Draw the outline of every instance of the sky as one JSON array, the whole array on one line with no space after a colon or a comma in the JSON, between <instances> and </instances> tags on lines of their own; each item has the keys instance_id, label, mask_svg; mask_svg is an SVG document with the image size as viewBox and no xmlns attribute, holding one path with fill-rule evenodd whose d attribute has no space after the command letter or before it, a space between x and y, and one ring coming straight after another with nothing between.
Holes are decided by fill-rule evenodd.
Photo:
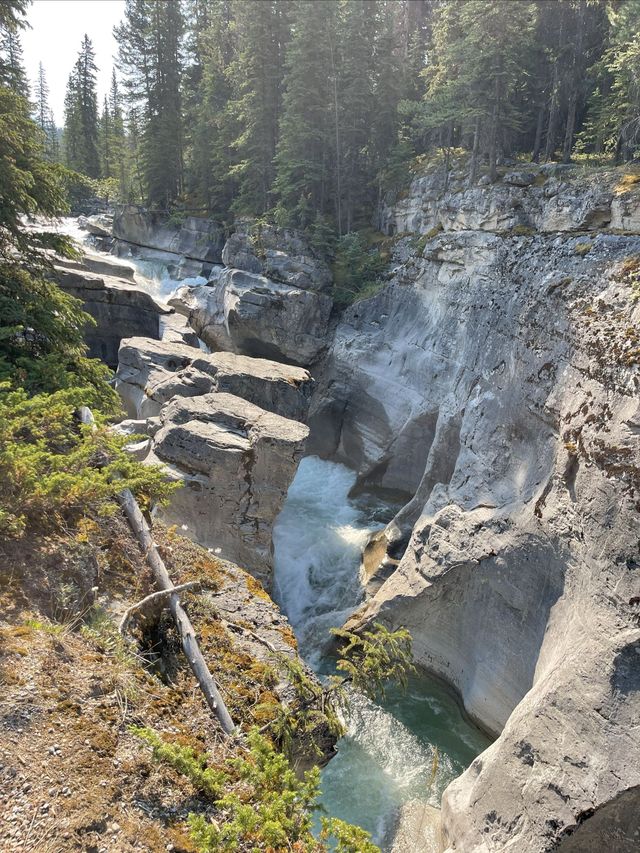
<instances>
[{"instance_id":1,"label":"sky","mask_svg":"<svg viewBox=\"0 0 640 853\"><path fill-rule=\"evenodd\" d=\"M26 69L33 93L39 62L43 63L50 92L50 103L57 125L62 126L64 119L64 96L68 78L79 51L82 38L86 32L93 44L98 68L98 101L100 106L109 88L113 64L117 46L112 34L113 26L122 20L124 13L124 0L34 0L26 13L31 29L24 29L21 35Z\"/></svg>"}]
</instances>

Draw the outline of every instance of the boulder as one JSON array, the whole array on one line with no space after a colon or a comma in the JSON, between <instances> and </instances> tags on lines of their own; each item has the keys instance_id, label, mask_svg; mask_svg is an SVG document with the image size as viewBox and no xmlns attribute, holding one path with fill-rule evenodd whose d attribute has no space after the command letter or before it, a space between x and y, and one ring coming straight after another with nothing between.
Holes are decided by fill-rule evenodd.
<instances>
[{"instance_id":1,"label":"boulder","mask_svg":"<svg viewBox=\"0 0 640 853\"><path fill-rule=\"evenodd\" d=\"M178 344L135 338L121 342L116 385L130 417L151 417L159 413L164 405L175 396L190 397L217 391L233 394L276 414L295 420L305 420L312 389L312 380L306 370L262 359L258 359L222 352L207 354L199 350Z\"/></svg>"},{"instance_id":2,"label":"boulder","mask_svg":"<svg viewBox=\"0 0 640 853\"><path fill-rule=\"evenodd\" d=\"M185 317L172 311L161 318L160 336L162 341L169 343L175 343L184 344L193 348L200 349L200 343L196 334L189 325Z\"/></svg>"},{"instance_id":3,"label":"boulder","mask_svg":"<svg viewBox=\"0 0 640 853\"><path fill-rule=\"evenodd\" d=\"M189 259L210 263L220 263L224 239L223 227L213 220L192 216L186 216L179 222L175 222L163 215L146 211L132 205L126 205L117 208L113 218L112 234L116 239L138 246L184 256Z\"/></svg>"},{"instance_id":4,"label":"boulder","mask_svg":"<svg viewBox=\"0 0 640 853\"><path fill-rule=\"evenodd\" d=\"M272 581L271 552L271 527L281 508L303 452L308 430L306 426L264 410L253 404L227 393L212 393L192 398L175 398L160 412L162 426L152 439L152 450L146 461L164 463L169 473L182 487L172 495L169 505L158 512L167 522L187 526L186 534L247 569L269 589Z\"/></svg>"},{"instance_id":5,"label":"boulder","mask_svg":"<svg viewBox=\"0 0 640 853\"><path fill-rule=\"evenodd\" d=\"M96 325L87 327L85 337L91 357L99 358L115 369L118 363L118 351L122 338L138 336L157 339L160 335L160 318L166 311L152 299L150 295L127 280L108 275L99 276L83 269L81 265L72 262L60 261L55 264L55 279L64 291L81 300L84 310L94 318Z\"/></svg>"},{"instance_id":6,"label":"boulder","mask_svg":"<svg viewBox=\"0 0 640 853\"><path fill-rule=\"evenodd\" d=\"M119 348L115 387L121 398L128 416L135 419L150 417L158 413L161 406L147 403L149 393L156 383L161 382L190 364L200 351L185 344L170 341L141 337L123 339Z\"/></svg>"},{"instance_id":7,"label":"boulder","mask_svg":"<svg viewBox=\"0 0 640 853\"><path fill-rule=\"evenodd\" d=\"M326 262L315 253L300 233L269 225L240 222L236 231L226 242L222 255L223 262L226 266L239 269L256 274L262 274L273 280L288 284L300 289L322 292L330 291L332 280L331 272Z\"/></svg>"},{"instance_id":8,"label":"boulder","mask_svg":"<svg viewBox=\"0 0 640 853\"><path fill-rule=\"evenodd\" d=\"M91 235L103 238L111 238L112 234L113 216L106 214L100 214L83 218L83 228Z\"/></svg>"},{"instance_id":9,"label":"boulder","mask_svg":"<svg viewBox=\"0 0 640 853\"><path fill-rule=\"evenodd\" d=\"M515 170L505 174L503 179L504 183L509 184L514 186L525 187L532 185L536 179L536 175L533 171L519 170Z\"/></svg>"},{"instance_id":10,"label":"boulder","mask_svg":"<svg viewBox=\"0 0 640 853\"><path fill-rule=\"evenodd\" d=\"M168 303L187 317L191 326L208 347L215 350L226 350L240 354L306 366L317 360L325 346L332 303L329 296L273 281L263 276L235 269L225 269L206 286L182 287Z\"/></svg>"}]
</instances>

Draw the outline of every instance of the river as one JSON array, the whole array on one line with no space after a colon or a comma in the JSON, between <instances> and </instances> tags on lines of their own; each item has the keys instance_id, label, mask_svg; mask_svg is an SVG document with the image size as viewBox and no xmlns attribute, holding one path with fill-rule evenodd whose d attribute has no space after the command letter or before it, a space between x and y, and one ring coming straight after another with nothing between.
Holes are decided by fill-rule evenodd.
<instances>
[{"instance_id":1,"label":"river","mask_svg":"<svg viewBox=\"0 0 640 853\"><path fill-rule=\"evenodd\" d=\"M328 814L359 825L370 832L375 843L383 844L393 823L399 805L410 800L420 800L438 807L444 790L490 742L465 718L453 696L441 683L423 673L411 680L406 694L392 689L380 705L355 694L346 720L347 734L338 742L338 754L323 770L321 804ZM308 456L301 463L274 528L274 586L276 599L289 618L298 639L301 654L321 676L332 667L325 654L330 627L341 625L362 599L359 577L360 555L370 533L380 528L385 520L384 507L372 496L350 500L349 493L356 480L355 474L343 465Z\"/></svg>"},{"instance_id":2,"label":"river","mask_svg":"<svg viewBox=\"0 0 640 853\"><path fill-rule=\"evenodd\" d=\"M439 806L443 790L490 742L465 718L451 693L442 684L424 673L411 679L407 693L392 689L379 705L354 694L345 722L346 734L338 743L338 753L322 771L321 806L327 814L361 826L370 832L375 843L384 845L400 804L414 799ZM291 623L298 640L300 653L321 678L332 669L332 661L326 654L330 628L341 626L362 599L359 570L361 552L371 532L381 528L394 511L370 494L352 500L349 495L357 476L345 466L309 456L302 460L274 529L274 596ZM205 283L205 279L174 279L169 271L174 257L151 251L148 258L123 258L136 269L136 284L164 305L177 286ZM65 219L59 229L83 243L86 236L73 219Z\"/></svg>"}]
</instances>

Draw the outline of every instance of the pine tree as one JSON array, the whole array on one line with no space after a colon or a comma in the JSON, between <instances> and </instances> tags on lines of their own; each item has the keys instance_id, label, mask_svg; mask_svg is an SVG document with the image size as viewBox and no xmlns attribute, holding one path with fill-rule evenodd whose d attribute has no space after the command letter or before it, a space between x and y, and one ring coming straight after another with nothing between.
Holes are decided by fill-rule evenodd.
<instances>
[{"instance_id":1,"label":"pine tree","mask_svg":"<svg viewBox=\"0 0 640 853\"><path fill-rule=\"evenodd\" d=\"M340 145L338 117L340 110L338 99L337 5L333 3L318 3L308 0L298 0L293 7L293 33L286 52L285 67L285 90L276 159L277 174L274 186L278 199L279 219L301 227L310 226L317 214L339 216L334 205L341 194L338 187L336 164L339 159Z\"/></svg>"},{"instance_id":2,"label":"pine tree","mask_svg":"<svg viewBox=\"0 0 640 853\"><path fill-rule=\"evenodd\" d=\"M501 0L468 0L460 4L444 4L436 9L434 24L434 58L428 71L429 81L426 123L435 128L457 127L462 137L471 138L471 152L470 180L475 180L480 154L487 162L491 179L495 180L498 157L510 148L513 135L520 129L524 111L518 96L526 78L534 21L534 5L528 2L506 3Z\"/></svg>"},{"instance_id":3,"label":"pine tree","mask_svg":"<svg viewBox=\"0 0 640 853\"><path fill-rule=\"evenodd\" d=\"M17 22L7 17L6 24L0 20L0 81L11 88L17 94L27 99L29 98L29 87L23 61L23 52Z\"/></svg>"},{"instance_id":4,"label":"pine tree","mask_svg":"<svg viewBox=\"0 0 640 853\"><path fill-rule=\"evenodd\" d=\"M108 108L110 116L110 156L112 176L118 180L120 200L128 199L130 179L127 166L127 147L121 98L115 68L112 72L112 77L108 101Z\"/></svg>"},{"instance_id":5,"label":"pine tree","mask_svg":"<svg viewBox=\"0 0 640 853\"><path fill-rule=\"evenodd\" d=\"M238 192L232 208L238 213L259 215L271 207L274 175L274 159L277 147L283 90L284 54L289 35L288 5L272 0L266 0L258 4L235 3L236 29L238 41L236 58L228 70L233 92L228 109L234 116L241 133L232 143L235 160L233 171L238 180Z\"/></svg>"},{"instance_id":6,"label":"pine tree","mask_svg":"<svg viewBox=\"0 0 640 853\"><path fill-rule=\"evenodd\" d=\"M183 184L183 123L181 97L181 80L182 68L181 45L183 22L180 2L152 2L148 0L127 0L124 22L113 30L120 47L118 66L123 73L129 106L136 110L142 144L141 158L143 163L145 194L150 205L167 208L180 194Z\"/></svg>"},{"instance_id":7,"label":"pine tree","mask_svg":"<svg viewBox=\"0 0 640 853\"><path fill-rule=\"evenodd\" d=\"M338 30L339 38L336 75L337 83L336 92L339 148L336 161L336 217L338 234L347 233L362 225L363 215L370 219L367 209L372 203L373 160L371 143L372 127L378 106L375 101L376 63L377 59L376 50L379 4L368 0L352 0L342 6Z\"/></svg>"},{"instance_id":8,"label":"pine tree","mask_svg":"<svg viewBox=\"0 0 640 853\"><path fill-rule=\"evenodd\" d=\"M65 98L65 129L64 133L66 164L73 170L94 178L100 177L100 159L98 147L98 118L96 84L97 69L92 43L86 34L83 39L78 58L70 75Z\"/></svg>"},{"instance_id":9,"label":"pine tree","mask_svg":"<svg viewBox=\"0 0 640 853\"><path fill-rule=\"evenodd\" d=\"M588 118L582 142L597 152L604 151L613 155L617 163L627 160L635 156L640 145L640 4L635 1L608 6L608 14L610 26L609 43L593 69L598 79L590 98Z\"/></svg>"},{"instance_id":10,"label":"pine tree","mask_svg":"<svg viewBox=\"0 0 640 853\"><path fill-rule=\"evenodd\" d=\"M227 220L237 188L237 180L232 170L237 158L232 146L239 133L238 121L234 112L229 106L232 95L230 67L236 56L235 23L231 0L218 0L210 5L204 29L197 34L197 45L199 69L196 98L199 104L192 130L188 172L189 196L221 220Z\"/></svg>"},{"instance_id":11,"label":"pine tree","mask_svg":"<svg viewBox=\"0 0 640 853\"><path fill-rule=\"evenodd\" d=\"M34 92L35 98L33 118L42 132L44 141L44 152L47 159L52 162L56 162L59 157L58 135L52 111L49 105L49 90L43 65L40 61Z\"/></svg>"},{"instance_id":12,"label":"pine tree","mask_svg":"<svg viewBox=\"0 0 640 853\"><path fill-rule=\"evenodd\" d=\"M112 157L112 142L113 142L111 117L109 105L106 95L104 98L102 111L99 117L99 143L101 170L101 174L103 178L108 178L113 177L113 171L114 165Z\"/></svg>"}]
</instances>

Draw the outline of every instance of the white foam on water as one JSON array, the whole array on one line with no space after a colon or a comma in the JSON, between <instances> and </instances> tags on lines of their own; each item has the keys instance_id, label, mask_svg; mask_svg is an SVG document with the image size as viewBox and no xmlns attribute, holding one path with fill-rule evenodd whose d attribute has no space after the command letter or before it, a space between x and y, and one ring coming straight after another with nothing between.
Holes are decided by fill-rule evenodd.
<instances>
[{"instance_id":1,"label":"white foam on water","mask_svg":"<svg viewBox=\"0 0 640 853\"><path fill-rule=\"evenodd\" d=\"M338 754L322 771L320 806L329 814L368 829L376 843L383 843L400 803L415 798L438 806L444 789L488 742L464 720L453 698L432 679L421 677L411 680L407 696L392 690L386 701L379 705L353 692L345 724L347 733L338 743ZM354 472L339 464L308 456L301 462L273 531L275 596L293 626L303 657L317 670L321 670L331 627L340 626L363 598L358 574L361 554L371 532L381 527L368 521L366 502L354 503L348 496L357 478Z\"/></svg>"},{"instance_id":2,"label":"white foam on water","mask_svg":"<svg viewBox=\"0 0 640 853\"><path fill-rule=\"evenodd\" d=\"M273 528L275 597L287 615L297 635L302 655L315 667L319 665L323 650L330 638L330 628L340 626L363 597L357 570L362 550L373 528L366 525L361 513L349 502L348 494L355 482L355 474L342 465L322 460L317 457L307 457L301 462L283 508Z\"/></svg>"}]
</instances>

